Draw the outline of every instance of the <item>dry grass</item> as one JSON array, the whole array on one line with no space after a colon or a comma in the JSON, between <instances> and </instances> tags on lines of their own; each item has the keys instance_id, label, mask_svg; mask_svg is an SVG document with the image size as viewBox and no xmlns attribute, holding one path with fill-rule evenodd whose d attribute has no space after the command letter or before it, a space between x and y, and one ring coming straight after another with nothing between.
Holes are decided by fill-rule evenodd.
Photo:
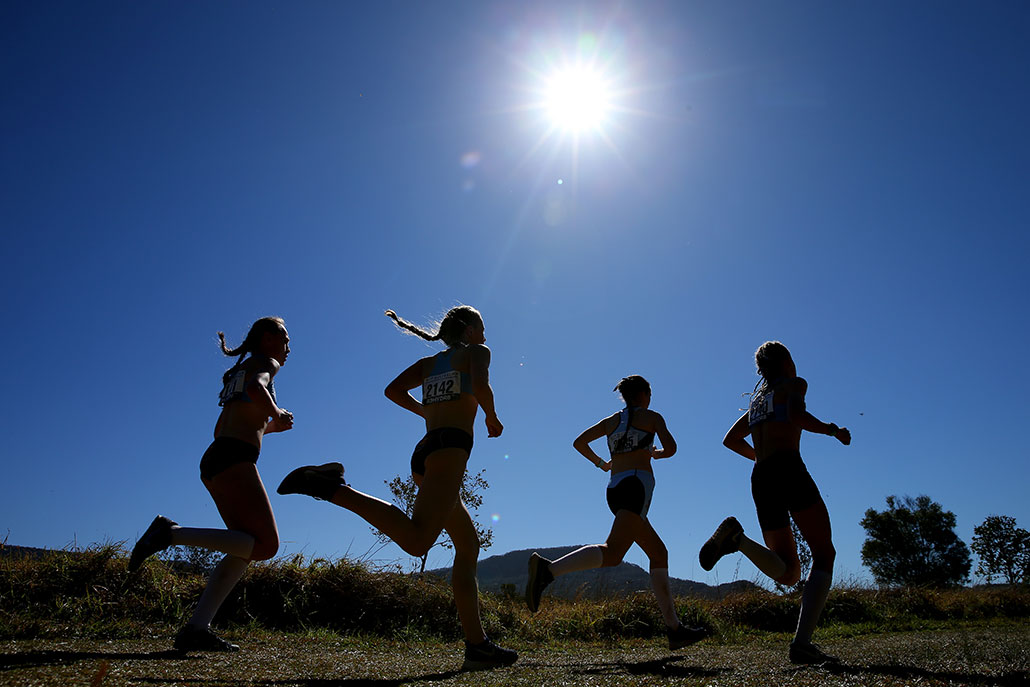
<instances>
[{"instance_id":1,"label":"dry grass","mask_svg":"<svg viewBox=\"0 0 1030 687\"><path fill-rule=\"evenodd\" d=\"M294 558L253 565L217 615L220 626L294 633L326 631L342 635L361 634L408 641L421 639L452 640L461 636L449 584L433 576L414 576L391 571L371 570L357 562ZM0 639L56 638L133 639L180 624L203 590L204 577L152 559L135 576L125 573L125 553L119 546L105 546L82 552L57 552L39 559L0 558ZM926 629L956 621L1030 618L1030 592L1027 588L935 590L917 589L879 590L852 586L832 590L823 617L823 627L836 634L853 636L871 632ZM565 601L545 595L540 613L529 615L520 596L482 595L484 622L491 636L536 642L619 641L629 638L649 639L662 634L662 621L649 590L625 597ZM714 601L680 598L678 606L685 623L706 627L725 641L764 632L788 632L795 626L800 597L757 590Z\"/></svg>"},{"instance_id":2,"label":"dry grass","mask_svg":"<svg viewBox=\"0 0 1030 687\"><path fill-rule=\"evenodd\" d=\"M139 640L8 641L0 643L0 686L149 685L204 686L274 685L280 687L339 687L355 685L401 686L410 684L539 686L694 685L765 687L772 685L878 685L886 687L905 685L955 685L1015 687L1030 686L1030 627L1010 622L993 626L983 623L944 631L872 635L823 642L823 647L844 659L843 668L794 667L786 661L786 636L771 636L733 643L704 642L671 655L659 640L634 639L615 643L551 642L545 645L522 641L512 645L520 651L520 660L513 668L475 673L460 673L461 649L459 642L402 643L325 635L289 636L274 634L235 637L243 647L242 653L177 655L168 651L168 638Z\"/></svg>"},{"instance_id":3,"label":"dry grass","mask_svg":"<svg viewBox=\"0 0 1030 687\"><path fill-rule=\"evenodd\" d=\"M673 656L666 652L660 617L650 592L610 599L567 601L545 597L540 613L530 615L520 598L482 595L485 628L494 638L521 651L521 659L513 669L473 674L461 673L460 631L449 587L444 581L370 569L352 562L291 559L253 566L215 620L245 651L237 655L181 655L170 652L170 637L202 591L202 576L150 560L138 575L126 574L124 551L115 545L84 552L60 553L34 560L0 559L0 686L133 685L271 685L316 687L434 683L462 685L755 685L971 685L1030 686L1027 673L1030 661L1030 591L1024 588L956 590L837 588L832 591L817 637L825 649L846 659L845 669L792 668L786 661L786 646L797 617L799 596L757 591L713 601L678 599L683 621L712 629L713 638Z\"/></svg>"}]
</instances>

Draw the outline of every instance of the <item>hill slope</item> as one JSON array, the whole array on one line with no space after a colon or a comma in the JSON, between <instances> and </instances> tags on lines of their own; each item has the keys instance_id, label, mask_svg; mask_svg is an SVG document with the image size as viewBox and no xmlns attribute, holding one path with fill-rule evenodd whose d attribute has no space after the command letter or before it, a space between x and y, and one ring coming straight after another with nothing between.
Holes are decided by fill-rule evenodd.
<instances>
[{"instance_id":1,"label":"hill slope","mask_svg":"<svg viewBox=\"0 0 1030 687\"><path fill-rule=\"evenodd\" d=\"M56 552L55 550L32 547L28 547L4 544L0 544L0 558L5 558L22 559L26 558L33 559L41 559Z\"/></svg>"},{"instance_id":2,"label":"hill slope","mask_svg":"<svg viewBox=\"0 0 1030 687\"><path fill-rule=\"evenodd\" d=\"M549 586L546 593L563 598L592 597L613 595L620 596L651 589L649 572L634 564L625 562L617 566L577 572L562 576ZM536 549L518 550L480 560L478 566L478 577L481 590L503 594L505 585L513 585L516 593L521 596L528 580L527 561L533 550L551 560L577 549L579 545ZM752 582L741 580L714 586L699 582L670 577L671 590L675 596L690 596L709 599L719 599L733 593L756 588ZM440 568L426 572L443 577L450 577L451 568Z\"/></svg>"}]
</instances>

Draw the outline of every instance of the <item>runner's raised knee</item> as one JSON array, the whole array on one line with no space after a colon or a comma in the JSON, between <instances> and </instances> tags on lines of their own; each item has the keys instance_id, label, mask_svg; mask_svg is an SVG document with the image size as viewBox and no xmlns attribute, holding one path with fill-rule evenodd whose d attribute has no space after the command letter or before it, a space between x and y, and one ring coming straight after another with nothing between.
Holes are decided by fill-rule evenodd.
<instances>
[{"instance_id":1,"label":"runner's raised knee","mask_svg":"<svg viewBox=\"0 0 1030 687\"><path fill-rule=\"evenodd\" d=\"M787 586L791 586L797 583L800 578L800 564L797 562L788 563L785 573L774 580L777 582Z\"/></svg>"},{"instance_id":2,"label":"runner's raised knee","mask_svg":"<svg viewBox=\"0 0 1030 687\"><path fill-rule=\"evenodd\" d=\"M818 570L832 572L835 560L836 551L831 542L824 548L812 550L813 557L812 568Z\"/></svg>"},{"instance_id":3,"label":"runner's raised knee","mask_svg":"<svg viewBox=\"0 0 1030 687\"><path fill-rule=\"evenodd\" d=\"M622 562L625 551L617 551L606 544L602 544L600 547L602 551L602 567L613 567L618 565Z\"/></svg>"},{"instance_id":4,"label":"runner's raised knee","mask_svg":"<svg viewBox=\"0 0 1030 687\"><path fill-rule=\"evenodd\" d=\"M653 547L651 553L649 553L649 567L652 569L668 568L668 548L660 541L657 546Z\"/></svg>"},{"instance_id":5,"label":"runner's raised knee","mask_svg":"<svg viewBox=\"0 0 1030 687\"><path fill-rule=\"evenodd\" d=\"M410 555L416 557L422 557L426 555L433 544L417 541L407 545L400 545L403 550Z\"/></svg>"},{"instance_id":6,"label":"runner's raised knee","mask_svg":"<svg viewBox=\"0 0 1030 687\"><path fill-rule=\"evenodd\" d=\"M272 559L278 551L279 545L279 539L276 533L275 534L256 537L253 549L251 553L250 560L257 561Z\"/></svg>"},{"instance_id":7,"label":"runner's raised knee","mask_svg":"<svg viewBox=\"0 0 1030 687\"><path fill-rule=\"evenodd\" d=\"M405 542L394 540L404 551L413 556L418 557L425 556L435 543L439 535L439 531L431 536L424 533L416 533L410 541Z\"/></svg>"}]
</instances>

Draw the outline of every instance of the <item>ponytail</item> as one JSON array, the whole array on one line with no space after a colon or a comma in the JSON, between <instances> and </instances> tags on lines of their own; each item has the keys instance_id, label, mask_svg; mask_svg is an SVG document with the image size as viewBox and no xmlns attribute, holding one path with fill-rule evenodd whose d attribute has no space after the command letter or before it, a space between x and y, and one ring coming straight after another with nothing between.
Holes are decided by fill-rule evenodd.
<instances>
[{"instance_id":1,"label":"ponytail","mask_svg":"<svg viewBox=\"0 0 1030 687\"><path fill-rule=\"evenodd\" d=\"M461 305L450 309L440 323L436 324L437 330L436 334L431 334L417 326L400 318L393 310L386 310L384 314L394 320L395 324L400 328L427 341L433 341L442 340L449 348L462 343L461 338L466 328L471 325L482 324L482 317L476 309L467 305Z\"/></svg>"},{"instance_id":2,"label":"ponytail","mask_svg":"<svg viewBox=\"0 0 1030 687\"><path fill-rule=\"evenodd\" d=\"M236 349L230 349L226 343L224 331L217 332L220 348L224 355L239 358L223 375L223 384L227 383L243 362L245 357L248 353L252 356L256 353L260 345L262 336L266 333L276 331L285 326L283 319L278 317L264 317L254 322L244 340Z\"/></svg>"},{"instance_id":3,"label":"ponytail","mask_svg":"<svg viewBox=\"0 0 1030 687\"><path fill-rule=\"evenodd\" d=\"M428 341L435 341L440 339L440 333L431 335L415 325L402 319L392 310L387 309L384 314L394 320L397 326Z\"/></svg>"},{"instance_id":4,"label":"ponytail","mask_svg":"<svg viewBox=\"0 0 1030 687\"><path fill-rule=\"evenodd\" d=\"M620 380L613 390L619 392L629 408L631 400L644 393L649 393L651 390L650 385L645 378L639 375L630 375Z\"/></svg>"}]
</instances>

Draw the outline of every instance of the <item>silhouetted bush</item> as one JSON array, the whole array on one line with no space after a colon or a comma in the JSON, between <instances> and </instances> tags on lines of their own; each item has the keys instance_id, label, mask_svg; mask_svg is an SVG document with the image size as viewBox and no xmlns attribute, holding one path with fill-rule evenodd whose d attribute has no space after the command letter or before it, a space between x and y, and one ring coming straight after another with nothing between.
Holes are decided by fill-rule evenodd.
<instances>
[{"instance_id":1,"label":"silhouetted bush","mask_svg":"<svg viewBox=\"0 0 1030 687\"><path fill-rule=\"evenodd\" d=\"M762 590L756 590L729 596L715 604L715 614L731 625L776 632L792 632L796 627L799 608L799 594L780 595Z\"/></svg>"},{"instance_id":2,"label":"silhouetted bush","mask_svg":"<svg viewBox=\"0 0 1030 687\"><path fill-rule=\"evenodd\" d=\"M822 616L822 623L834 623L849 624L878 621L883 618L883 609L877 606L875 596L862 590L848 589L832 589Z\"/></svg>"}]
</instances>

